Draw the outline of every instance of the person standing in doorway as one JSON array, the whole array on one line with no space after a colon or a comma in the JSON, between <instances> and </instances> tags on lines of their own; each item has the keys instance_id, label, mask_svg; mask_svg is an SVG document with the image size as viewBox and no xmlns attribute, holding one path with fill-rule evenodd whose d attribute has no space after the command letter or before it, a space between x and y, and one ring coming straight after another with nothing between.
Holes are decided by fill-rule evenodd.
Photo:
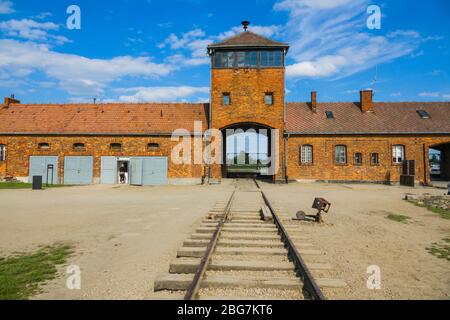
<instances>
[{"instance_id":1,"label":"person standing in doorway","mask_svg":"<svg viewBox=\"0 0 450 320\"><path fill-rule=\"evenodd\" d=\"M126 182L126 177L127 169L124 163L122 163L119 169L119 172L120 184L125 184Z\"/></svg>"}]
</instances>

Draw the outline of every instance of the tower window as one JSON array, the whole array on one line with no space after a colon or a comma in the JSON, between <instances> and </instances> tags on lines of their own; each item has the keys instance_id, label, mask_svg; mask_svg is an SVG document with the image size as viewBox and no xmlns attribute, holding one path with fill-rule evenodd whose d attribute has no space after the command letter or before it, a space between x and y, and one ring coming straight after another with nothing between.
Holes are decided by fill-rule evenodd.
<instances>
[{"instance_id":1,"label":"tower window","mask_svg":"<svg viewBox=\"0 0 450 320\"><path fill-rule=\"evenodd\" d=\"M6 161L6 145L1 144L0 147L0 161Z\"/></svg>"},{"instance_id":2,"label":"tower window","mask_svg":"<svg viewBox=\"0 0 450 320\"><path fill-rule=\"evenodd\" d=\"M231 103L231 97L230 93L223 93L223 98L222 96L223 104L224 105L230 105Z\"/></svg>"},{"instance_id":3,"label":"tower window","mask_svg":"<svg viewBox=\"0 0 450 320\"><path fill-rule=\"evenodd\" d=\"M265 96L265 104L268 105L273 105L274 103L274 98L273 93L266 93Z\"/></svg>"},{"instance_id":4,"label":"tower window","mask_svg":"<svg viewBox=\"0 0 450 320\"><path fill-rule=\"evenodd\" d=\"M234 53L233 51L229 51L227 52L217 52L214 57L214 66L218 68L232 68L234 65Z\"/></svg>"},{"instance_id":5,"label":"tower window","mask_svg":"<svg viewBox=\"0 0 450 320\"><path fill-rule=\"evenodd\" d=\"M264 67L282 67L283 65L283 52L280 50L263 50L265 51L261 51L261 66Z\"/></svg>"}]
</instances>

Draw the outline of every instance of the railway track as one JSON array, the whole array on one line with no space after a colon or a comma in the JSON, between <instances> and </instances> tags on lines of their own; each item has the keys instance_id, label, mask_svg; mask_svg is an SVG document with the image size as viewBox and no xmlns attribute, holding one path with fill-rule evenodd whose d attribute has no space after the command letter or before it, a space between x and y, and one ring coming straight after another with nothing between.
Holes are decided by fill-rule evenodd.
<instances>
[{"instance_id":1,"label":"railway track","mask_svg":"<svg viewBox=\"0 0 450 320\"><path fill-rule=\"evenodd\" d=\"M154 291L181 292L185 300L204 299L208 300L241 299L257 300L262 299L292 299L297 300L312 299L325 300L323 293L311 274L301 255L311 255L320 254L309 245L306 239L289 225L285 225L282 218L277 214L264 193L254 180L234 180L235 188L227 201L217 203L207 217L178 252L177 258L170 266L169 274L161 276L155 280ZM265 208L266 217L270 215L270 221L262 220L261 208ZM330 268L325 264L315 264L313 268L322 269Z\"/></svg>"}]
</instances>

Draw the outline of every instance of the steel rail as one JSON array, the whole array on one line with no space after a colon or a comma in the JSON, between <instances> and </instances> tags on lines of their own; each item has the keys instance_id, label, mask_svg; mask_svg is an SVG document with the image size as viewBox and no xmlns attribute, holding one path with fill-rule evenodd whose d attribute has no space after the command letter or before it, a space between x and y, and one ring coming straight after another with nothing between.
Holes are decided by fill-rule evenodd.
<instances>
[{"instance_id":1,"label":"steel rail","mask_svg":"<svg viewBox=\"0 0 450 320\"><path fill-rule=\"evenodd\" d=\"M260 190L263 197L265 203L270 209L274 219L274 221L278 228L281 234L282 240L287 247L289 253L293 259L296 267L299 272L304 284L304 288L313 300L326 300L320 288L317 284L303 259L297 249L294 243L288 234L276 212L272 206L269 200L259 185L256 180L254 180L257 186Z\"/></svg>"},{"instance_id":2,"label":"steel rail","mask_svg":"<svg viewBox=\"0 0 450 320\"><path fill-rule=\"evenodd\" d=\"M194 276L193 280L188 289L184 297L184 300L196 300L200 286L204 276L210 263L212 254L213 254L217 245L218 240L223 227L228 217L235 194L237 190L234 190L230 198L224 211L224 214L222 218L219 222L216 228L204 254L202 258L199 266Z\"/></svg>"}]
</instances>

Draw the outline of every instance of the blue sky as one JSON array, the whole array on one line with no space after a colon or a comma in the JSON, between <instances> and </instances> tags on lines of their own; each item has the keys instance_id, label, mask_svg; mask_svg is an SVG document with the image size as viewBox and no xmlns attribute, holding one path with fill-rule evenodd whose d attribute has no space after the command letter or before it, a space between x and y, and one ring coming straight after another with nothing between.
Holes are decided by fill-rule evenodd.
<instances>
[{"instance_id":1,"label":"blue sky","mask_svg":"<svg viewBox=\"0 0 450 320\"><path fill-rule=\"evenodd\" d=\"M249 0L245 1L163 0L112 0L108 1L66 0L14 1L0 0L0 94L4 97L13 93L25 103L72 102L90 102L95 96L100 102L179 101L196 102L209 100L209 63L205 48L208 43L219 41L241 31L240 22L245 19L252 21L251 30L273 39L289 42L291 46L287 62L287 101L309 101L310 90L317 90L319 101L357 101L359 89L374 88L376 101L450 101L450 3L445 0L413 1L321 0ZM368 6L374 4L382 8L381 30L369 30L366 25ZM81 30L67 30L67 6L77 4L81 10Z\"/></svg>"}]
</instances>

